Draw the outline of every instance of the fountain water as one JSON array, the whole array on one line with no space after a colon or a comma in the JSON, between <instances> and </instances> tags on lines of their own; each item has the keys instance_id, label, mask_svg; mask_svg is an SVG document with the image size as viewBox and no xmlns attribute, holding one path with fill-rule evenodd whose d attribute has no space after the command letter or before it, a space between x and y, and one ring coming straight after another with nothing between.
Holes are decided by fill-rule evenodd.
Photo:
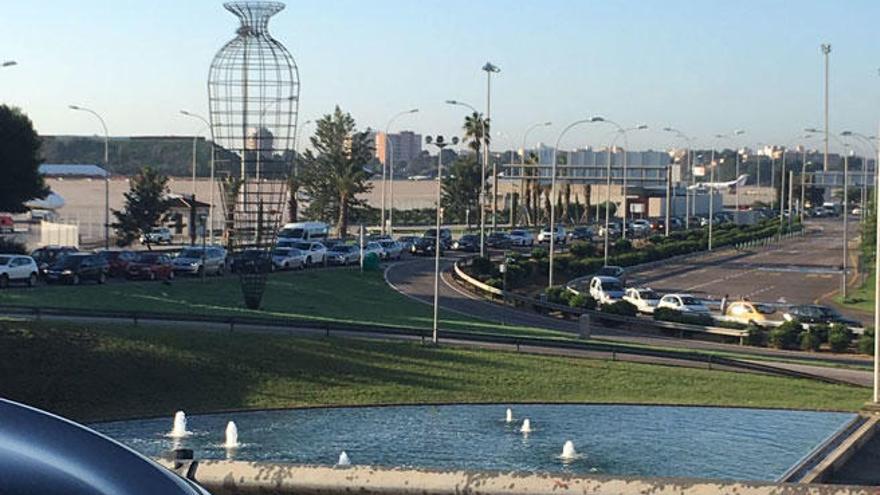
<instances>
[{"instance_id":1,"label":"fountain water","mask_svg":"<svg viewBox=\"0 0 880 495\"><path fill-rule=\"evenodd\" d=\"M173 426L172 431L168 435L169 437L176 438L181 438L189 435L192 433L186 430L187 425L186 416L183 411L177 411L174 416L173 422Z\"/></svg>"},{"instance_id":2,"label":"fountain water","mask_svg":"<svg viewBox=\"0 0 880 495\"><path fill-rule=\"evenodd\" d=\"M226 427L225 434L226 439L225 444L225 449L231 449L239 447L238 434L237 426L234 421L229 421Z\"/></svg>"},{"instance_id":3,"label":"fountain water","mask_svg":"<svg viewBox=\"0 0 880 495\"><path fill-rule=\"evenodd\" d=\"M528 433L532 432L532 430L530 425L530 421L527 417L525 420L524 418L520 431L523 433Z\"/></svg>"},{"instance_id":4,"label":"fountain water","mask_svg":"<svg viewBox=\"0 0 880 495\"><path fill-rule=\"evenodd\" d=\"M342 451L339 457L337 464L337 466L350 466L351 462L349 457L345 451Z\"/></svg>"},{"instance_id":5,"label":"fountain water","mask_svg":"<svg viewBox=\"0 0 880 495\"><path fill-rule=\"evenodd\" d=\"M507 408L506 413L506 422L509 423L513 422L513 417L512 410L509 408Z\"/></svg>"},{"instance_id":6,"label":"fountain water","mask_svg":"<svg viewBox=\"0 0 880 495\"><path fill-rule=\"evenodd\" d=\"M569 440L565 442L560 458L564 460L571 460L577 458L578 456L572 441Z\"/></svg>"}]
</instances>

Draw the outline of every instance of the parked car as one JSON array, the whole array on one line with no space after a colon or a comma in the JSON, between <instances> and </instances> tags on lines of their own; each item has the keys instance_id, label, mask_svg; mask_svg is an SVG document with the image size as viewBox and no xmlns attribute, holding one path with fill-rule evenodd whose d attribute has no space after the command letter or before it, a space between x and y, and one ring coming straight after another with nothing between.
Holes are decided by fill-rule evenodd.
<instances>
[{"instance_id":1,"label":"parked car","mask_svg":"<svg viewBox=\"0 0 880 495\"><path fill-rule=\"evenodd\" d=\"M204 271L204 275L222 275L225 271L227 263L227 254L224 248L213 246L203 248L198 246L183 249L173 261L173 271L179 274L201 275Z\"/></svg>"},{"instance_id":2,"label":"parked car","mask_svg":"<svg viewBox=\"0 0 880 495\"><path fill-rule=\"evenodd\" d=\"M617 266L604 266L598 270L595 274L595 276L603 276L616 278L624 284L626 283L626 272L624 268Z\"/></svg>"},{"instance_id":3,"label":"parked car","mask_svg":"<svg viewBox=\"0 0 880 495\"><path fill-rule=\"evenodd\" d=\"M415 236L405 235L407 236L400 236L397 240L401 244L403 251L410 251L414 242L419 237Z\"/></svg>"},{"instance_id":4,"label":"parked car","mask_svg":"<svg viewBox=\"0 0 880 495\"><path fill-rule=\"evenodd\" d=\"M54 283L58 282L76 285L85 280L93 280L100 284L105 283L109 269L109 264L103 259L97 255L89 253L71 253L61 258L46 270L46 281L50 283Z\"/></svg>"},{"instance_id":5,"label":"parked car","mask_svg":"<svg viewBox=\"0 0 880 495\"><path fill-rule=\"evenodd\" d=\"M623 286L620 281L616 278L608 276L593 276L590 282L589 289L590 295L600 304L610 304L621 300L625 294Z\"/></svg>"},{"instance_id":6,"label":"parked car","mask_svg":"<svg viewBox=\"0 0 880 495\"><path fill-rule=\"evenodd\" d=\"M621 235L622 229L621 223L613 222L609 222L608 227L608 233L611 238L617 237ZM604 224L599 227L598 236L604 238L606 234L605 224Z\"/></svg>"},{"instance_id":7,"label":"parked car","mask_svg":"<svg viewBox=\"0 0 880 495\"><path fill-rule=\"evenodd\" d=\"M394 259L399 260L402 255L403 249L402 245L398 242L393 240L384 240L378 241L383 251L383 255L386 260Z\"/></svg>"},{"instance_id":8,"label":"parked car","mask_svg":"<svg viewBox=\"0 0 880 495\"><path fill-rule=\"evenodd\" d=\"M495 232L490 234L486 238L486 246L490 248L501 249L505 249L509 248L513 244L510 238L507 234L500 232Z\"/></svg>"},{"instance_id":9,"label":"parked car","mask_svg":"<svg viewBox=\"0 0 880 495\"><path fill-rule=\"evenodd\" d=\"M708 307L701 302L700 300L689 294L667 294L662 297L656 308L666 308L676 310L685 313L710 315L710 311Z\"/></svg>"},{"instance_id":10,"label":"parked car","mask_svg":"<svg viewBox=\"0 0 880 495\"><path fill-rule=\"evenodd\" d=\"M622 299L629 302L635 306L640 313L652 314L660 301L660 295L650 288L627 288Z\"/></svg>"},{"instance_id":11,"label":"parked car","mask_svg":"<svg viewBox=\"0 0 880 495\"><path fill-rule=\"evenodd\" d=\"M351 264L359 263L360 251L357 246L344 244L335 245L327 251L327 255L328 263L332 264L345 266Z\"/></svg>"},{"instance_id":12,"label":"parked car","mask_svg":"<svg viewBox=\"0 0 880 495\"><path fill-rule=\"evenodd\" d=\"M746 324L754 323L761 324L770 320L769 316L777 312L774 307L764 304L747 301L735 301L728 304L723 314L735 322Z\"/></svg>"},{"instance_id":13,"label":"parked car","mask_svg":"<svg viewBox=\"0 0 880 495\"><path fill-rule=\"evenodd\" d=\"M141 237L141 242L144 244L171 244L173 236L171 230L165 227L155 227Z\"/></svg>"},{"instance_id":14,"label":"parked car","mask_svg":"<svg viewBox=\"0 0 880 495\"><path fill-rule=\"evenodd\" d=\"M138 256L133 251L125 250L102 250L95 253L109 264L109 276L114 277L119 277L124 276L130 263Z\"/></svg>"},{"instance_id":15,"label":"parked car","mask_svg":"<svg viewBox=\"0 0 880 495\"><path fill-rule=\"evenodd\" d=\"M412 254L419 255L434 255L437 238L424 236L418 239L413 245L411 249ZM443 255L444 246L441 241L440 248L440 255Z\"/></svg>"},{"instance_id":16,"label":"parked car","mask_svg":"<svg viewBox=\"0 0 880 495\"><path fill-rule=\"evenodd\" d=\"M171 259L168 255L156 252L140 252L135 259L129 264L126 275L128 279L161 280L171 280L175 277Z\"/></svg>"},{"instance_id":17,"label":"parked car","mask_svg":"<svg viewBox=\"0 0 880 495\"><path fill-rule=\"evenodd\" d=\"M567 236L566 230L562 225L557 225L555 229L555 234L550 227L545 225L541 229L538 235L538 243L550 243L551 235L555 235L555 240L553 241L556 243L565 244Z\"/></svg>"},{"instance_id":18,"label":"parked car","mask_svg":"<svg viewBox=\"0 0 880 495\"><path fill-rule=\"evenodd\" d=\"M45 275L46 270L53 264L68 254L78 252L78 248L71 246L46 246L35 250L31 253L31 257L34 259L38 266L40 275Z\"/></svg>"},{"instance_id":19,"label":"parked car","mask_svg":"<svg viewBox=\"0 0 880 495\"><path fill-rule=\"evenodd\" d=\"M293 247L302 251L305 255L305 266L308 267L317 264L322 264L325 262L327 250L325 246L319 242L307 241L295 242Z\"/></svg>"},{"instance_id":20,"label":"parked car","mask_svg":"<svg viewBox=\"0 0 880 495\"><path fill-rule=\"evenodd\" d=\"M567 233L569 240L576 241L574 240L592 241L594 234L594 230L590 227L580 226L582 227L576 227Z\"/></svg>"},{"instance_id":21,"label":"parked car","mask_svg":"<svg viewBox=\"0 0 880 495\"><path fill-rule=\"evenodd\" d=\"M453 242L451 248L458 251L469 252L475 252L479 251L480 240L478 235L470 234L465 234L457 240Z\"/></svg>"},{"instance_id":22,"label":"parked car","mask_svg":"<svg viewBox=\"0 0 880 495\"><path fill-rule=\"evenodd\" d=\"M379 260L384 259L384 250L379 242L366 242L363 247L362 254L365 259L370 255L375 255Z\"/></svg>"},{"instance_id":23,"label":"parked car","mask_svg":"<svg viewBox=\"0 0 880 495\"><path fill-rule=\"evenodd\" d=\"M272 252L272 257L273 269L279 270L300 269L305 268L305 256L304 252L296 248L292 248L276 247Z\"/></svg>"},{"instance_id":24,"label":"parked car","mask_svg":"<svg viewBox=\"0 0 880 495\"><path fill-rule=\"evenodd\" d=\"M797 305L791 307L783 314L783 318L788 321L796 321L805 324L828 324L839 323L857 329L861 329L864 325L859 321L845 317L832 308L820 305Z\"/></svg>"},{"instance_id":25,"label":"parked car","mask_svg":"<svg viewBox=\"0 0 880 495\"><path fill-rule=\"evenodd\" d=\"M37 282L39 269L33 258L29 256L13 254L0 254L0 288L6 288L13 282L23 282L31 287L35 286Z\"/></svg>"},{"instance_id":26,"label":"parked car","mask_svg":"<svg viewBox=\"0 0 880 495\"><path fill-rule=\"evenodd\" d=\"M508 235L512 246L533 246L535 241L533 234L527 230L517 229L511 231Z\"/></svg>"},{"instance_id":27,"label":"parked car","mask_svg":"<svg viewBox=\"0 0 880 495\"><path fill-rule=\"evenodd\" d=\"M345 240L338 238L334 238L330 239L325 239L320 241L328 250L337 245L346 243ZM278 247L293 247L292 244L283 246L281 244L279 241Z\"/></svg>"},{"instance_id":28,"label":"parked car","mask_svg":"<svg viewBox=\"0 0 880 495\"><path fill-rule=\"evenodd\" d=\"M652 229L651 222L645 219L636 219L628 223L628 228L631 229L632 233L637 236L641 236L648 235Z\"/></svg>"},{"instance_id":29,"label":"parked car","mask_svg":"<svg viewBox=\"0 0 880 495\"><path fill-rule=\"evenodd\" d=\"M272 263L271 254L269 251L259 248L248 248L237 253L232 257L231 268L232 272L252 271L254 270L267 271L271 270Z\"/></svg>"},{"instance_id":30,"label":"parked car","mask_svg":"<svg viewBox=\"0 0 880 495\"><path fill-rule=\"evenodd\" d=\"M447 228L440 228L440 239L443 249L448 249L451 247L453 240L451 230ZM424 232L424 237L429 237L433 238L436 237L436 229L429 229Z\"/></svg>"}]
</instances>

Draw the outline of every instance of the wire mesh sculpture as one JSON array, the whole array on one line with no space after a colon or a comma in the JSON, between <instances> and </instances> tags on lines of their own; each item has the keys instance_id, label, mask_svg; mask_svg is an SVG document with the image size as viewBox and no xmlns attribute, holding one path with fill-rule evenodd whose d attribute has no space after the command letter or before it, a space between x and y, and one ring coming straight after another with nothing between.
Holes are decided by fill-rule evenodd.
<instances>
[{"instance_id":1,"label":"wire mesh sculpture","mask_svg":"<svg viewBox=\"0 0 880 495\"><path fill-rule=\"evenodd\" d=\"M217 145L228 151L232 159L220 164L220 174L227 177L221 184L227 221L225 236L235 255L235 269L239 274L246 307L253 309L259 308L271 263L269 252L283 217L288 194L288 180L294 157L300 86L297 66L287 49L269 34L268 19L285 8L284 3L264 1L225 2L223 6L241 20L235 36L215 56L209 69L208 90L211 124Z\"/></svg>"}]
</instances>

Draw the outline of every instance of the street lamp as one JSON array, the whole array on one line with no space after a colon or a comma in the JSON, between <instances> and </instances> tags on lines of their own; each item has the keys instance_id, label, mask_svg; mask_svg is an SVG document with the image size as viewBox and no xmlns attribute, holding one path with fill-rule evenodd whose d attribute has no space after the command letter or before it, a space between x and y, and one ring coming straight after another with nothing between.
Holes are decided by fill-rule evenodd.
<instances>
[{"instance_id":1,"label":"street lamp","mask_svg":"<svg viewBox=\"0 0 880 495\"><path fill-rule=\"evenodd\" d=\"M480 256L485 258L485 201L487 161L488 157L484 152L484 157L481 169L481 186L479 198L480 208ZM472 105L456 100L447 100L446 104L466 107L472 111L474 115L479 118L479 112ZM486 119L480 118L482 137L484 144L488 143L488 137L486 133Z\"/></svg>"},{"instance_id":2,"label":"street lamp","mask_svg":"<svg viewBox=\"0 0 880 495\"><path fill-rule=\"evenodd\" d=\"M662 131L674 133L679 138L683 140L687 143L686 156L686 168L692 184L693 184L693 174L692 151L692 143L695 139L688 136L676 128L666 127ZM686 187L685 192L686 205L685 226L685 230L689 229L689 222L691 215L691 210L690 191Z\"/></svg>"},{"instance_id":3,"label":"street lamp","mask_svg":"<svg viewBox=\"0 0 880 495\"><path fill-rule=\"evenodd\" d=\"M480 69L486 72L487 80L486 115L486 121L491 122L491 78L492 74L496 74L501 72L500 68L494 65L489 61ZM497 227L497 208L498 184L497 163L493 160L492 167L493 178L492 195L492 231L494 232ZM484 136L485 140L485 144L483 152L484 156L484 163L488 164L490 156L490 146L491 142L488 136Z\"/></svg>"},{"instance_id":4,"label":"street lamp","mask_svg":"<svg viewBox=\"0 0 880 495\"><path fill-rule=\"evenodd\" d=\"M525 160L527 141L528 135L535 129L539 127L548 127L552 125L551 121L533 124L523 133L521 153L520 152L522 170L521 173L525 177ZM526 189L525 180L523 178L521 188L521 198L530 193Z\"/></svg>"},{"instance_id":5,"label":"street lamp","mask_svg":"<svg viewBox=\"0 0 880 495\"><path fill-rule=\"evenodd\" d=\"M559 135L553 150L553 154L551 166L551 189L550 193L551 197L550 206L550 226L549 230L550 234L549 266L548 287L553 287L554 259L555 243L557 230L555 223L555 210L557 156L558 150L562 139L567 132L574 127L581 124L590 123L591 119L587 118L573 122L566 127Z\"/></svg>"},{"instance_id":6,"label":"street lamp","mask_svg":"<svg viewBox=\"0 0 880 495\"><path fill-rule=\"evenodd\" d=\"M386 232L386 220L386 170L389 170L390 180L389 189L393 188L393 162L394 158L393 151L393 145L389 134L391 125L400 117L419 112L418 108L403 111L396 114L389 120L385 128L385 148L390 152L387 160L383 157L381 197L381 232L384 236ZM393 199L389 213L389 229L391 229L390 225L391 221L390 218L393 211ZM393 198L393 191L391 193Z\"/></svg>"},{"instance_id":7,"label":"street lamp","mask_svg":"<svg viewBox=\"0 0 880 495\"><path fill-rule=\"evenodd\" d=\"M213 128L207 119L200 115L184 110L180 110L181 114L198 120L204 123L210 131L211 137L211 151L210 172L209 183L210 181L209 202L209 230L210 242L214 244L214 199L215 179L215 153L216 149ZM193 195L195 195L195 175L196 159L195 138L194 136L193 157Z\"/></svg>"},{"instance_id":8,"label":"street lamp","mask_svg":"<svg viewBox=\"0 0 880 495\"><path fill-rule=\"evenodd\" d=\"M868 196L867 192L868 170L868 159L864 160L862 167L863 176L861 193L862 197L860 202L862 211L861 215L863 222L867 214L867 204ZM878 151L873 138L857 132L849 131L843 131L840 136L852 136L867 144L875 156L877 155ZM876 162L875 164L875 174L876 172Z\"/></svg>"},{"instance_id":9,"label":"street lamp","mask_svg":"<svg viewBox=\"0 0 880 495\"><path fill-rule=\"evenodd\" d=\"M310 124L314 124L315 120L308 120L297 126L295 140L293 179L298 179L298 175L299 163L303 154L300 147L301 139L305 129ZM297 208L291 208L291 222L296 222L298 215L298 204L296 200L299 185L298 180L294 180L291 184L291 189L289 192L291 200L296 207ZM297 188L295 191L293 188L294 184Z\"/></svg>"},{"instance_id":10,"label":"street lamp","mask_svg":"<svg viewBox=\"0 0 880 495\"><path fill-rule=\"evenodd\" d=\"M820 48L824 57L824 80L825 84L824 91L824 151L823 172L828 172L829 140L829 57L831 50L831 45L827 43L823 43Z\"/></svg>"},{"instance_id":11,"label":"street lamp","mask_svg":"<svg viewBox=\"0 0 880 495\"><path fill-rule=\"evenodd\" d=\"M110 178L109 161L109 133L104 120L97 112L87 108L75 105L68 105L71 110L89 113L98 119L104 131L104 150L105 180L105 211L104 234L104 241L105 249L109 249L109 182Z\"/></svg>"},{"instance_id":12,"label":"street lamp","mask_svg":"<svg viewBox=\"0 0 880 495\"><path fill-rule=\"evenodd\" d=\"M432 342L435 346L438 342L439 295L440 254L441 248L440 230L441 222L441 202L442 180L442 152L445 147L449 145L457 145L459 141L458 137L452 137L448 143L442 135L434 137L429 135L425 137L425 142L429 145L435 145L438 149L438 161L437 178L436 201L435 253L434 293L433 306Z\"/></svg>"}]
</instances>

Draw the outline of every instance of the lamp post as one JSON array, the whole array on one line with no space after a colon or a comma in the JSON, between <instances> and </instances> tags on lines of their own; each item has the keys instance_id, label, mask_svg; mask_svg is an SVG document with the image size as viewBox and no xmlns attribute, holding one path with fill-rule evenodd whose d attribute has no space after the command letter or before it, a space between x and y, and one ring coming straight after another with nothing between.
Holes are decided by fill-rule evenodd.
<instances>
[{"instance_id":1,"label":"lamp post","mask_svg":"<svg viewBox=\"0 0 880 495\"><path fill-rule=\"evenodd\" d=\"M384 236L386 232L386 183L388 182L386 178L386 170L388 170L388 175L390 178L389 190L393 185L393 163L394 159L393 150L393 146L390 136L390 128L394 121L405 115L416 113L420 110L417 108L403 111L396 114L389 120L385 128L385 148L390 152L388 157L383 157L382 177L381 198L381 232ZM393 199L389 213L389 230L390 228L390 217L393 210Z\"/></svg>"},{"instance_id":2,"label":"lamp post","mask_svg":"<svg viewBox=\"0 0 880 495\"><path fill-rule=\"evenodd\" d=\"M876 240L875 249L875 292L874 315L874 326L875 330L874 343L874 386L873 401L875 405L880 404L880 338L878 338L878 329L880 329L880 299L875 295L880 294L880 262L878 262L877 257L880 252L880 220L875 220L875 236ZM880 218L880 170L877 169L880 164L880 153L874 154L875 160L875 219ZM877 130L878 141L880 141L880 129Z\"/></svg>"},{"instance_id":3,"label":"lamp post","mask_svg":"<svg viewBox=\"0 0 880 495\"><path fill-rule=\"evenodd\" d=\"M104 146L105 184L105 210L104 233L104 245L105 249L109 249L109 183L110 179L109 160L109 133L104 120L97 112L87 108L75 105L69 105L70 110L81 111L91 114L98 119L104 132Z\"/></svg>"},{"instance_id":4,"label":"lamp post","mask_svg":"<svg viewBox=\"0 0 880 495\"><path fill-rule=\"evenodd\" d=\"M521 174L525 176L525 159L527 142L527 138L530 133L535 129L542 126L547 127L552 125L551 121L540 123L536 123L532 125L523 133L521 153L521 161L522 169ZM521 194L521 198L530 193L525 190L525 180L523 180Z\"/></svg>"},{"instance_id":5,"label":"lamp post","mask_svg":"<svg viewBox=\"0 0 880 495\"><path fill-rule=\"evenodd\" d=\"M209 213L208 219L210 241L213 245L214 239L214 194L215 184L214 180L215 168L215 153L216 149L214 141L214 137L213 128L210 124L207 119L200 115L184 110L180 110L181 114L198 120L204 123L210 131L211 137L211 149L210 170ZM193 161L193 180L195 184L195 138L194 136ZM195 196L195 185L193 187L193 193Z\"/></svg>"},{"instance_id":6,"label":"lamp post","mask_svg":"<svg viewBox=\"0 0 880 495\"><path fill-rule=\"evenodd\" d=\"M486 72L487 80L486 115L486 121L490 121L491 117L491 78L492 74L500 73L500 68L494 65L489 61L480 69ZM493 160L492 169L493 176L492 197L492 231L494 232L497 227L497 208L498 182L497 165ZM484 159L484 163L488 165L490 154L490 138L484 134L485 143L483 151Z\"/></svg>"},{"instance_id":7,"label":"lamp post","mask_svg":"<svg viewBox=\"0 0 880 495\"><path fill-rule=\"evenodd\" d=\"M862 171L863 177L862 181L861 204L861 218L862 222L866 218L868 197L867 189L868 175L868 159L865 159L862 166ZM877 155L878 150L872 138L860 133L851 131L843 131L840 136L849 136L854 137L867 144L872 152L873 150L873 155ZM875 174L876 172L876 162L875 164Z\"/></svg>"},{"instance_id":8,"label":"lamp post","mask_svg":"<svg viewBox=\"0 0 880 495\"><path fill-rule=\"evenodd\" d=\"M554 256L556 235L555 214L555 208L557 157L558 149L562 139L569 130L578 125L591 122L591 119L582 119L569 124L559 135L553 150L553 154L551 166L551 189L550 193L551 197L550 206L550 226L549 230L550 234L549 266L548 287L553 287L554 261Z\"/></svg>"},{"instance_id":9,"label":"lamp post","mask_svg":"<svg viewBox=\"0 0 880 495\"><path fill-rule=\"evenodd\" d=\"M438 342L439 295L440 254L441 248L440 232L441 220L441 202L442 180L442 152L445 147L449 145L457 145L460 140L456 137L452 137L448 143L442 135L435 136L426 136L425 141L428 145L435 145L438 149L438 161L437 178L436 201L435 253L434 291L433 306L432 342L435 346Z\"/></svg>"},{"instance_id":10,"label":"lamp post","mask_svg":"<svg viewBox=\"0 0 880 495\"><path fill-rule=\"evenodd\" d=\"M824 142L823 172L828 172L829 140L829 57L831 50L831 45L827 43L823 43L820 48L824 58Z\"/></svg>"},{"instance_id":11,"label":"lamp post","mask_svg":"<svg viewBox=\"0 0 880 495\"><path fill-rule=\"evenodd\" d=\"M486 257L485 246L485 203L486 181L487 162L485 152L481 170L481 188L479 196L480 210L480 257ZM447 104L466 107L472 111L475 116L479 117L479 113L476 108L469 104L455 100L446 100ZM486 134L486 120L481 118L481 124L482 140L488 143L488 137Z\"/></svg>"},{"instance_id":12,"label":"lamp post","mask_svg":"<svg viewBox=\"0 0 880 495\"><path fill-rule=\"evenodd\" d=\"M692 183L693 185L693 174L692 151L692 143L695 139L688 136L676 128L669 127L665 127L661 130L668 132L675 133L677 137L683 140L687 143L686 154L686 162L685 166ZM686 211L685 220L685 230L689 229L689 221L692 213L691 208L690 192L688 188L685 188Z\"/></svg>"},{"instance_id":13,"label":"lamp post","mask_svg":"<svg viewBox=\"0 0 880 495\"><path fill-rule=\"evenodd\" d=\"M622 165L623 167L623 188L622 207L623 211L622 230L622 238L626 240L627 224L627 218L629 213L628 204L628 190L627 179L628 171L627 167L628 161L628 148L629 150L627 132L631 131L644 130L648 129L647 124L640 124L633 127L621 129L617 131L617 135L612 143L612 150L618 136L622 135L624 138L624 144Z\"/></svg>"}]
</instances>

